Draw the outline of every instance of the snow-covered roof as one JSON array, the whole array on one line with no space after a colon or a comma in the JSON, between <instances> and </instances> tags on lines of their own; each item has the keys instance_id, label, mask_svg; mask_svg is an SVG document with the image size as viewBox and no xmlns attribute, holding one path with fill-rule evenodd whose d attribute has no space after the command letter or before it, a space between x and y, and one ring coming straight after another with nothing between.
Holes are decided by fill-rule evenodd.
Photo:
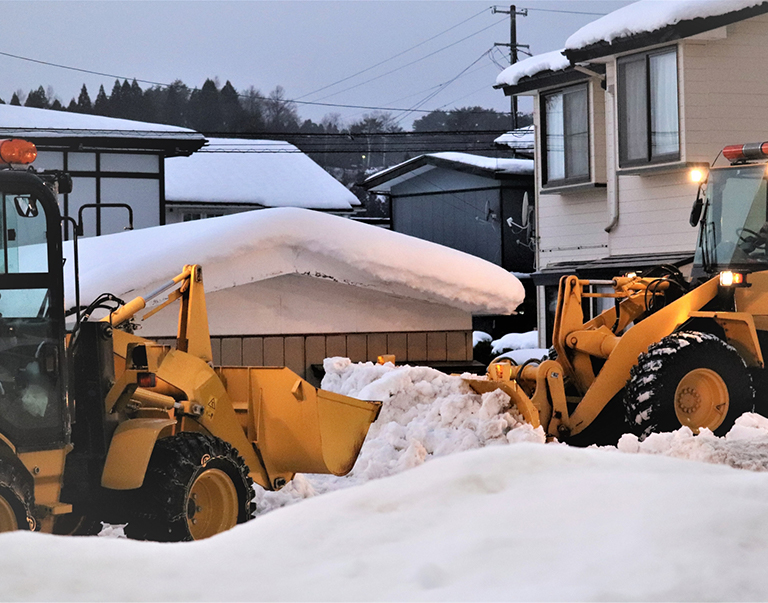
<instances>
[{"instance_id":1,"label":"snow-covered roof","mask_svg":"<svg viewBox=\"0 0 768 603\"><path fill-rule=\"evenodd\" d=\"M210 138L208 144L192 156L170 159L165 163L166 202L198 202L248 204L269 207L300 207L312 209L348 210L360 203L356 196L310 158L293 145L283 141Z\"/></svg>"},{"instance_id":2,"label":"snow-covered roof","mask_svg":"<svg viewBox=\"0 0 768 603\"><path fill-rule=\"evenodd\" d=\"M419 156L381 171L367 178L363 183L369 190L378 191L388 190L391 186L400 182L405 178L412 177L434 167L442 167L468 171L490 176L511 176L516 175L523 176L532 175L534 169L533 160L529 159L489 157L459 152L438 152Z\"/></svg>"},{"instance_id":3,"label":"snow-covered roof","mask_svg":"<svg viewBox=\"0 0 768 603\"><path fill-rule=\"evenodd\" d=\"M202 264L205 274L206 290L211 292L289 274L328 279L385 293L442 304L477 314L509 314L523 301L524 291L518 279L501 268L474 256L427 241L328 214L296 208L279 208L250 211L227 216L155 227L80 240L81 303L90 303L98 294L107 291L126 299L146 293L180 272L185 264ZM72 279L68 278L67 307L75 305Z\"/></svg>"},{"instance_id":4,"label":"snow-covered roof","mask_svg":"<svg viewBox=\"0 0 768 603\"><path fill-rule=\"evenodd\" d=\"M639 0L639 1L612 12L582 27L569 37L565 44L565 51L576 50L601 42L611 43L618 39L644 33L652 32L684 21L702 18L715 17L766 4L765 0L663 0Z\"/></svg>"},{"instance_id":5,"label":"snow-covered roof","mask_svg":"<svg viewBox=\"0 0 768 603\"><path fill-rule=\"evenodd\" d=\"M530 77L546 71L560 71L566 69L570 64L567 58L562 54L563 50L557 50L532 56L514 64L507 68L498 75L496 81L496 86L514 86L524 77Z\"/></svg>"},{"instance_id":6,"label":"snow-covered roof","mask_svg":"<svg viewBox=\"0 0 768 603\"><path fill-rule=\"evenodd\" d=\"M494 143L507 146L513 149L520 151L533 152L534 148L534 128L532 124L503 134L494 140Z\"/></svg>"},{"instance_id":7,"label":"snow-covered roof","mask_svg":"<svg viewBox=\"0 0 768 603\"><path fill-rule=\"evenodd\" d=\"M3 104L0 108L0 135L21 137L28 136L51 138L76 137L125 138L165 138L198 140L202 143L204 139L203 135L191 129L174 126L92 115Z\"/></svg>"}]
</instances>

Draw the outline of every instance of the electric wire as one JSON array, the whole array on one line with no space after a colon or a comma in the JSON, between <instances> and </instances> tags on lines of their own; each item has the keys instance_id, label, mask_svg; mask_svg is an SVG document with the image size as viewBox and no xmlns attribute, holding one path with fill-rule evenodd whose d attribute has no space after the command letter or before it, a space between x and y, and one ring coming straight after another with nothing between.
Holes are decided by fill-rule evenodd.
<instances>
[{"instance_id":1,"label":"electric wire","mask_svg":"<svg viewBox=\"0 0 768 603\"><path fill-rule=\"evenodd\" d=\"M462 25L486 12L487 9L483 9L470 17L443 31L415 45L371 66L320 88L297 97L297 100L302 99L349 80L384 64L422 46L427 43Z\"/></svg>"}]
</instances>

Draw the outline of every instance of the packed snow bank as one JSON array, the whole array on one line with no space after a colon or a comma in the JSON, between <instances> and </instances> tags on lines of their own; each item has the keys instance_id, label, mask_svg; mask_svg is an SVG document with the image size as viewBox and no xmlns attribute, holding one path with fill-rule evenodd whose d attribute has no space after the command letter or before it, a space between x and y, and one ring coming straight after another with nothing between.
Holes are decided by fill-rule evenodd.
<instances>
[{"instance_id":1,"label":"packed snow bank","mask_svg":"<svg viewBox=\"0 0 768 603\"><path fill-rule=\"evenodd\" d=\"M600 42L611 42L616 39L630 36L641 33L654 31L681 21L722 15L762 4L766 0L666 0L662 2L658 0L639 0L639 1L612 12L584 26L569 37L565 45L565 50L576 50Z\"/></svg>"},{"instance_id":2,"label":"packed snow bank","mask_svg":"<svg viewBox=\"0 0 768 603\"><path fill-rule=\"evenodd\" d=\"M523 301L525 291L519 280L500 267L474 256L427 241L335 216L297 208L275 208L82 239L79 251L82 302L88 304L98 295L106 291L126 299L149 292L179 273L185 264L201 264L204 269L206 291L211 292L287 274L296 274L335 281L400 296L439 303L477 314L510 314ZM65 266L67 308L74 305L72 243L64 247L68 260Z\"/></svg>"},{"instance_id":3,"label":"packed snow bank","mask_svg":"<svg viewBox=\"0 0 768 603\"><path fill-rule=\"evenodd\" d=\"M466 601L509 600L656 600L768 600L768 581L764 569L768 561L768 475L676 459L552 445L522 444L490 448L444 457L398 475L320 497L271 513L206 541L183 544L155 544L113 539L59 537L19 532L0 534L0 581L5 600L153 601L444 600ZM200 568L196 579L182 580L175 568Z\"/></svg>"},{"instance_id":4,"label":"packed snow bank","mask_svg":"<svg viewBox=\"0 0 768 603\"><path fill-rule=\"evenodd\" d=\"M172 202L236 203L260 204L267 207L301 207L313 209L350 210L361 203L347 188L296 147L284 141L210 138L208 145L191 156L168 159L165 164L166 200Z\"/></svg>"}]
</instances>

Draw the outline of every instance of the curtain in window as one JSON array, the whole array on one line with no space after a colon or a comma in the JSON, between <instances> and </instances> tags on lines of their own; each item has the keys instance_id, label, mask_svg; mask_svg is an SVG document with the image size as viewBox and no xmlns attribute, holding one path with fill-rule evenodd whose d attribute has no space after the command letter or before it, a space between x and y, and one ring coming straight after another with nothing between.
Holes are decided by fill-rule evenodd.
<instances>
[{"instance_id":1,"label":"curtain in window","mask_svg":"<svg viewBox=\"0 0 768 603\"><path fill-rule=\"evenodd\" d=\"M619 63L619 108L620 156L623 161L636 161L648 158L648 148L647 135L648 131L647 116L647 97L645 56Z\"/></svg>"},{"instance_id":2,"label":"curtain in window","mask_svg":"<svg viewBox=\"0 0 768 603\"><path fill-rule=\"evenodd\" d=\"M545 97L546 151L547 181L565 179L564 109L562 93L558 93Z\"/></svg>"},{"instance_id":3,"label":"curtain in window","mask_svg":"<svg viewBox=\"0 0 768 603\"><path fill-rule=\"evenodd\" d=\"M587 90L585 86L584 88L571 91L564 95L564 117L566 176L570 178L589 175L587 95Z\"/></svg>"},{"instance_id":4,"label":"curtain in window","mask_svg":"<svg viewBox=\"0 0 768 603\"><path fill-rule=\"evenodd\" d=\"M672 52L649 56L651 112L651 157L677 153L679 148L678 101L676 52Z\"/></svg>"}]
</instances>

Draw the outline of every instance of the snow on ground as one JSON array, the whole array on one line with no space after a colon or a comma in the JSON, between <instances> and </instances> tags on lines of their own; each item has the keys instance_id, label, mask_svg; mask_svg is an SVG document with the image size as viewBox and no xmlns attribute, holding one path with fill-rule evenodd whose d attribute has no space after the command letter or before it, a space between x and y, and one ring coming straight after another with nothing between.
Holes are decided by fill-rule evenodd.
<instances>
[{"instance_id":1,"label":"snow on ground","mask_svg":"<svg viewBox=\"0 0 768 603\"><path fill-rule=\"evenodd\" d=\"M558 443L542 444L541 432L520 424L505 407L505 396L470 394L460 380L427 368L351 364L346 358L327 359L324 387L345 393L384 400L381 416L373 427L350 477L298 476L299 492L287 497L290 485L280 493L260 497L262 516L205 542L171 544L136 542L115 538L74 538L17 532L0 535L0 581L3 600L140 601L450 600L465 601L492 600L768 600L768 511L768 422L767 418L745 414L727 436L693 435L687 429L651 436L643 442L625 434L616 447L574 449ZM298 505L279 506L308 497Z\"/></svg>"},{"instance_id":2,"label":"snow on ground","mask_svg":"<svg viewBox=\"0 0 768 603\"><path fill-rule=\"evenodd\" d=\"M165 164L166 201L175 202L236 203L260 204L267 207L303 207L313 209L350 210L361 203L347 188L296 147L284 141L210 138L207 146L189 157L169 158Z\"/></svg>"},{"instance_id":3,"label":"snow on ground","mask_svg":"<svg viewBox=\"0 0 768 603\"><path fill-rule=\"evenodd\" d=\"M533 600L636 600L659 601L704 600L767 600L768 578L764 570L768 559L768 474L653 455L626 454L598 449L573 449L563 445L522 443L445 456L397 475L319 497L270 513L207 541L179 544L142 543L119 539L59 537L18 532L0 535L0 580L3 600L168 601L422 600L426 601Z\"/></svg>"},{"instance_id":4,"label":"snow on ground","mask_svg":"<svg viewBox=\"0 0 768 603\"><path fill-rule=\"evenodd\" d=\"M565 45L565 50L575 50L600 42L611 42L616 39L646 32L650 32L686 20L716 16L763 4L765 0L641 0L612 12L582 27L568 38ZM506 70L499 77L504 76Z\"/></svg>"},{"instance_id":5,"label":"snow on ground","mask_svg":"<svg viewBox=\"0 0 768 603\"><path fill-rule=\"evenodd\" d=\"M435 302L479 314L510 314L523 301L524 289L518 279L500 267L474 256L424 240L336 216L298 208L273 208L83 239L79 243L81 299L86 305L105 290L125 299L145 294L179 273L185 264L201 264L204 268L206 291L211 292L286 274L298 274L335 281L386 293ZM65 255L70 259L65 266L67 308L73 306L72 247L65 244ZM119 260L119 271L111 259Z\"/></svg>"}]
</instances>

